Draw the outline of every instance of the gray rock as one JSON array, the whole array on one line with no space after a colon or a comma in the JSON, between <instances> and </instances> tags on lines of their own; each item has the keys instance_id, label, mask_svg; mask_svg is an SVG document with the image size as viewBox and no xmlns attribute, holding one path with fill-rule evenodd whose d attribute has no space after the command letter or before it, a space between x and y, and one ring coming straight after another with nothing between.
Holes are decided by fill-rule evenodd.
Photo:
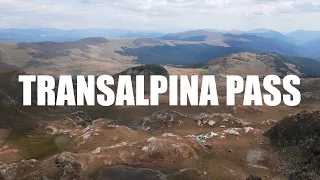
<instances>
[{"instance_id":1,"label":"gray rock","mask_svg":"<svg viewBox=\"0 0 320 180\"><path fill-rule=\"evenodd\" d=\"M79 125L86 127L87 126L92 124L92 120L88 114L86 112L82 111L77 111L70 114L74 116L77 118L76 124Z\"/></svg>"},{"instance_id":2,"label":"gray rock","mask_svg":"<svg viewBox=\"0 0 320 180\"><path fill-rule=\"evenodd\" d=\"M60 169L60 180L77 179L84 179L85 176L86 178L85 171L80 163L76 161L75 160L74 158L66 154L62 153L63 154L59 154L56 158L56 163L57 165Z\"/></svg>"}]
</instances>

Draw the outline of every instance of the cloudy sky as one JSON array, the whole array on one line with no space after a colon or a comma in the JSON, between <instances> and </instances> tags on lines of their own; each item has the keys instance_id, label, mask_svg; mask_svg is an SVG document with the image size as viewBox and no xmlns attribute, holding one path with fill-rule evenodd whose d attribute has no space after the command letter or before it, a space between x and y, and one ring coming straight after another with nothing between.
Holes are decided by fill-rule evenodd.
<instances>
[{"instance_id":1,"label":"cloudy sky","mask_svg":"<svg viewBox=\"0 0 320 180\"><path fill-rule=\"evenodd\" d=\"M222 30L229 30L233 29L242 30L246 30L258 28L268 28L286 32L299 29L314 30L320 30L320 0L0 0L0 28L36 28L41 27L48 28L71 29L94 28L118 28L125 29L170 31L179 30L207 28Z\"/></svg>"}]
</instances>

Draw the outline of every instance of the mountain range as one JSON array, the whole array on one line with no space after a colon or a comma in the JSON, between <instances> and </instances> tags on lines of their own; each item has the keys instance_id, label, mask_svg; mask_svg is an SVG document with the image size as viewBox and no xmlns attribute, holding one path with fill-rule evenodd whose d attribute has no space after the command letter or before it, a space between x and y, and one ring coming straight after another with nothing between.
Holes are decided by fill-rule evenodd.
<instances>
[{"instance_id":1,"label":"mountain range","mask_svg":"<svg viewBox=\"0 0 320 180\"><path fill-rule=\"evenodd\" d=\"M226 31L210 29L200 29L168 34L164 32L148 31L131 30L119 29L79 29L67 30L47 28L21 29L0 29L0 42L30 42L53 41L65 41L76 40L89 37L98 37L121 38L144 37L152 38L171 39L175 36L184 35L184 38L188 37L201 36L205 35L208 36L223 34L227 33L232 34L247 34L256 35L260 37L270 38L274 38L283 41L289 42L298 45L310 42L311 41L320 37L320 31L315 31L299 30L285 34L274 30L268 29L257 29L246 31L232 30Z\"/></svg>"},{"instance_id":2,"label":"mountain range","mask_svg":"<svg viewBox=\"0 0 320 180\"><path fill-rule=\"evenodd\" d=\"M73 36L66 42L63 35L60 41L49 39L58 36L47 36L47 41L35 42L0 42L0 179L44 179L117 180L121 179L176 180L187 179L191 180L234 179L261 180L261 177L272 179L308 179L320 179L319 127L320 111L310 112L305 109L319 109L320 62L313 59L299 56L319 58L319 37L304 43L295 43L291 38L273 31L261 29L249 32L231 31L198 30L162 35L143 32L113 32L115 37L92 37L96 34ZM169 106L169 93L161 94L159 98L159 106L95 106L67 107L35 106L37 89L33 84L31 95L32 106L22 106L23 94L23 84L18 82L18 74L42 74L58 76L66 74L79 75L93 75L110 74L116 78L120 75L145 75L147 83L148 75L199 75L215 75L220 106ZM258 75L262 78L271 74L282 76L293 74L298 75L301 79L300 91L302 100L300 106L290 107L281 104L275 107L263 106L242 106L243 93L235 96L236 106L228 106L224 103L226 96L225 75ZM33 31L26 31L24 37L31 39ZM280 91L287 94L285 88L279 87ZM144 97L150 97L150 92L145 92ZM140 64L160 64L164 65L142 65ZM145 82L145 90L150 85ZM110 88L118 88L116 84ZM12 39L20 37L13 35ZM261 88L264 94L266 89Z\"/></svg>"},{"instance_id":3,"label":"mountain range","mask_svg":"<svg viewBox=\"0 0 320 180\"><path fill-rule=\"evenodd\" d=\"M209 47L210 52L207 52L209 46L195 47L195 50L205 54L215 53L218 56L213 56L209 55L209 58L203 59L205 60L227 54L247 51L250 52L275 52L292 56L299 56L317 59L318 61L320 58L320 52L317 47L320 43L320 31L310 31L300 30L285 34L269 29L256 29L248 31L237 31L239 30L222 31L211 29L201 29L167 34L161 32L113 29L78 29L72 30L50 29L41 28L43 29L0 29L0 42L14 42L19 43L24 42L29 43L50 41L59 42L74 41L90 37L119 38L150 38L156 41L162 40L169 41L182 41L191 44L192 42L200 44L204 44L215 47ZM141 62L145 63L144 57L148 56L144 51L147 50L143 48L138 50L127 49L127 54L138 56ZM172 47L174 52L179 51L189 50L190 46L178 46L177 50L171 46L169 54ZM199 59L191 63L197 63L204 60ZM162 46L161 51L167 48ZM173 64L177 64L177 62L170 62ZM191 64L189 62L180 64ZM157 54L158 46L155 51ZM187 44L185 43L178 43L181 44Z\"/></svg>"},{"instance_id":4,"label":"mountain range","mask_svg":"<svg viewBox=\"0 0 320 180\"><path fill-rule=\"evenodd\" d=\"M87 38L75 41L61 42L17 43L0 43L0 67L5 68L18 68L30 74L48 74L56 76L63 74L67 74L76 75L80 74L85 75L115 74L128 68L136 66L139 64L162 64L170 70L176 72L182 71L189 74L196 72L200 72L203 74L214 74L223 76L229 74L237 74L245 76L247 74L258 74L262 76L269 74L275 74L282 76L289 74L295 74L301 77L320 77L320 62L312 59L295 56L295 52L286 46L277 44L278 41L266 38L257 38L256 36L246 35L246 39L241 38L236 35L224 34L225 41L216 41L216 44L225 43L225 45L214 45L213 42L197 41L165 40L146 38L126 38L122 39L104 38ZM175 68L180 66L192 67L188 70L184 68Z\"/></svg>"},{"instance_id":5,"label":"mountain range","mask_svg":"<svg viewBox=\"0 0 320 180\"><path fill-rule=\"evenodd\" d=\"M309 72L306 76L311 77L318 76L316 68L320 67L313 59L320 60L320 37L316 38L305 43L299 44L293 36L300 33L294 33L289 36L278 32L266 29L259 29L246 32L238 31L234 30L230 31L221 31L204 29L165 34L153 32L136 32L124 30L104 30L100 29L82 30L71 30L67 31L63 30L43 29L13 30L7 29L0 31L0 34L11 34L11 39L6 36L1 35L0 39L12 42L0 42L0 67L9 67L18 68L32 74L50 74L54 75L65 74L113 74L136 65L137 64L159 64L171 66L192 66L210 61L214 59L244 52L259 54L264 53L278 54L290 61L294 61L293 65L298 66L300 70L306 67L301 65L306 65ZM26 37L30 39L44 38L51 41L31 42L13 42L22 37ZM60 38L64 41L53 40L49 38ZM65 41L64 38L76 39ZM89 37L77 39L78 37L90 36ZM43 37L36 36L42 33ZM303 34L308 34L304 30Z\"/></svg>"},{"instance_id":6,"label":"mountain range","mask_svg":"<svg viewBox=\"0 0 320 180\"><path fill-rule=\"evenodd\" d=\"M111 37L115 38L140 37L146 37L155 38L160 37L165 35L165 33L156 32L150 31L135 31L131 30L113 29L84 29L66 30L56 29L42 28L40 29L0 29L0 42L32 42L55 41L67 41L78 40L83 38L92 37Z\"/></svg>"}]
</instances>

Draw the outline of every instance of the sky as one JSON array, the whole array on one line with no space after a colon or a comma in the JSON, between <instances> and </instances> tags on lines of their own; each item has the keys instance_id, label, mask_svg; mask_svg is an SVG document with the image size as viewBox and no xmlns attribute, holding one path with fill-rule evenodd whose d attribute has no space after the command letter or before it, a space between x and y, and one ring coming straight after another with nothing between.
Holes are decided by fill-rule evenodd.
<instances>
[{"instance_id":1,"label":"sky","mask_svg":"<svg viewBox=\"0 0 320 180\"><path fill-rule=\"evenodd\" d=\"M46 28L69 29L103 28L114 29L150 30L161 31L171 31L195 29L240 30L248 30L260 28L266 28L276 30L283 32L288 32L300 29L309 30L320 30L320 0L0 0L0 28Z\"/></svg>"}]
</instances>

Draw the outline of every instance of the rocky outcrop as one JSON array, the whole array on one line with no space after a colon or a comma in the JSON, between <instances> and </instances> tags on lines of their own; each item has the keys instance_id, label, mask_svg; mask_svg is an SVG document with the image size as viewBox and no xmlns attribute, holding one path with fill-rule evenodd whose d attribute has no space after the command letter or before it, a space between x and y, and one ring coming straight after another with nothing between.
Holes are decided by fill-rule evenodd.
<instances>
[{"instance_id":1,"label":"rocky outcrop","mask_svg":"<svg viewBox=\"0 0 320 180\"><path fill-rule=\"evenodd\" d=\"M129 68L121 72L114 75L113 76L116 83L115 85L110 88L115 88L119 85L117 83L119 79L119 76L123 75L130 76L131 76L132 84L134 91L135 94L136 92L136 79L137 75L142 75L144 78L144 86L145 92L144 90L145 95L149 93L151 76L154 75L159 75L164 76L168 78L169 77L169 73L168 72L164 67L160 65L151 64L149 65L145 65Z\"/></svg>"},{"instance_id":2,"label":"rocky outcrop","mask_svg":"<svg viewBox=\"0 0 320 180\"><path fill-rule=\"evenodd\" d=\"M290 115L284 118L279 122L272 127L265 135L269 138L272 145L280 149L280 154L286 163L285 168L281 168L285 173L289 174L290 179L320 179L320 111L304 111L294 115Z\"/></svg>"},{"instance_id":3,"label":"rocky outcrop","mask_svg":"<svg viewBox=\"0 0 320 180\"><path fill-rule=\"evenodd\" d=\"M76 179L83 180L87 180L88 176L80 161L77 160L68 153L63 153L56 155L40 160L31 159L29 160L22 160L16 163L6 163L0 162L0 174L3 178L7 180L26 179L50 179L71 180Z\"/></svg>"},{"instance_id":4,"label":"rocky outcrop","mask_svg":"<svg viewBox=\"0 0 320 180\"><path fill-rule=\"evenodd\" d=\"M148 116L144 118L137 124L137 128L141 130L157 130L167 128L169 128L173 126L179 126L184 123L183 122L182 120L188 118L188 116L187 115L176 111L170 110L161 110L163 111L158 111L149 116Z\"/></svg>"},{"instance_id":5,"label":"rocky outcrop","mask_svg":"<svg viewBox=\"0 0 320 180\"><path fill-rule=\"evenodd\" d=\"M320 139L320 111L305 111L294 115L290 115L284 118L279 122L272 127L265 135L270 138L271 143L276 146L279 147L300 146L299 145L312 143Z\"/></svg>"},{"instance_id":6,"label":"rocky outcrop","mask_svg":"<svg viewBox=\"0 0 320 180\"><path fill-rule=\"evenodd\" d=\"M59 154L56 158L56 164L60 169L60 180L77 179L85 179L86 174L84 169L82 165L74 159L75 158L67 154L61 153L63 154Z\"/></svg>"},{"instance_id":7,"label":"rocky outcrop","mask_svg":"<svg viewBox=\"0 0 320 180\"><path fill-rule=\"evenodd\" d=\"M302 102L309 103L311 101L316 101L320 100L320 90L319 92L320 84L320 79L318 78L314 78L316 79L301 79L301 85L298 87L302 97Z\"/></svg>"},{"instance_id":8,"label":"rocky outcrop","mask_svg":"<svg viewBox=\"0 0 320 180\"><path fill-rule=\"evenodd\" d=\"M198 143L189 140L188 138L168 133L153 136L142 134L138 131L135 131L125 126L115 125L106 119L100 119L93 122L92 125L85 127L75 124L71 118L65 118L64 120L49 122L44 122L39 126L38 131L53 136L68 136L68 146L63 152L54 155L50 154L47 156L37 160L19 160L14 163L0 163L0 173L7 179L12 180L22 176L32 179L40 179L44 177L50 179L59 179L63 180L76 179L84 180L89 178L88 173L93 171L99 173L96 171L107 166L110 167L122 164L135 167L137 166L164 169L183 169L192 166L198 159L198 153L202 151L203 147ZM138 179L153 179L148 175L158 174L154 171L146 170L137 171L131 169L123 168L129 171L133 177L136 172ZM110 169L103 172L108 174L118 170ZM164 177L161 174L160 179Z\"/></svg>"},{"instance_id":9,"label":"rocky outcrop","mask_svg":"<svg viewBox=\"0 0 320 180\"><path fill-rule=\"evenodd\" d=\"M245 121L230 114L224 113L217 113L209 114L205 113L201 113L193 117L195 119L198 126L210 126L225 125L230 123L234 124L238 124L237 128L238 127L245 127L250 125L253 123Z\"/></svg>"},{"instance_id":10,"label":"rocky outcrop","mask_svg":"<svg viewBox=\"0 0 320 180\"><path fill-rule=\"evenodd\" d=\"M88 114L86 112L82 111L77 111L72 113L71 114L71 115L76 117L76 123L77 125L81 125L85 127L92 124L92 120Z\"/></svg>"},{"instance_id":11,"label":"rocky outcrop","mask_svg":"<svg viewBox=\"0 0 320 180\"><path fill-rule=\"evenodd\" d=\"M133 80L134 78L135 80L135 76L138 75L144 75L146 79L150 78L150 75L160 75L164 76L169 77L169 74L167 70L163 67L160 65L153 64L149 65L146 65L129 68L115 75L115 77L118 77L120 75L131 75Z\"/></svg>"}]
</instances>

